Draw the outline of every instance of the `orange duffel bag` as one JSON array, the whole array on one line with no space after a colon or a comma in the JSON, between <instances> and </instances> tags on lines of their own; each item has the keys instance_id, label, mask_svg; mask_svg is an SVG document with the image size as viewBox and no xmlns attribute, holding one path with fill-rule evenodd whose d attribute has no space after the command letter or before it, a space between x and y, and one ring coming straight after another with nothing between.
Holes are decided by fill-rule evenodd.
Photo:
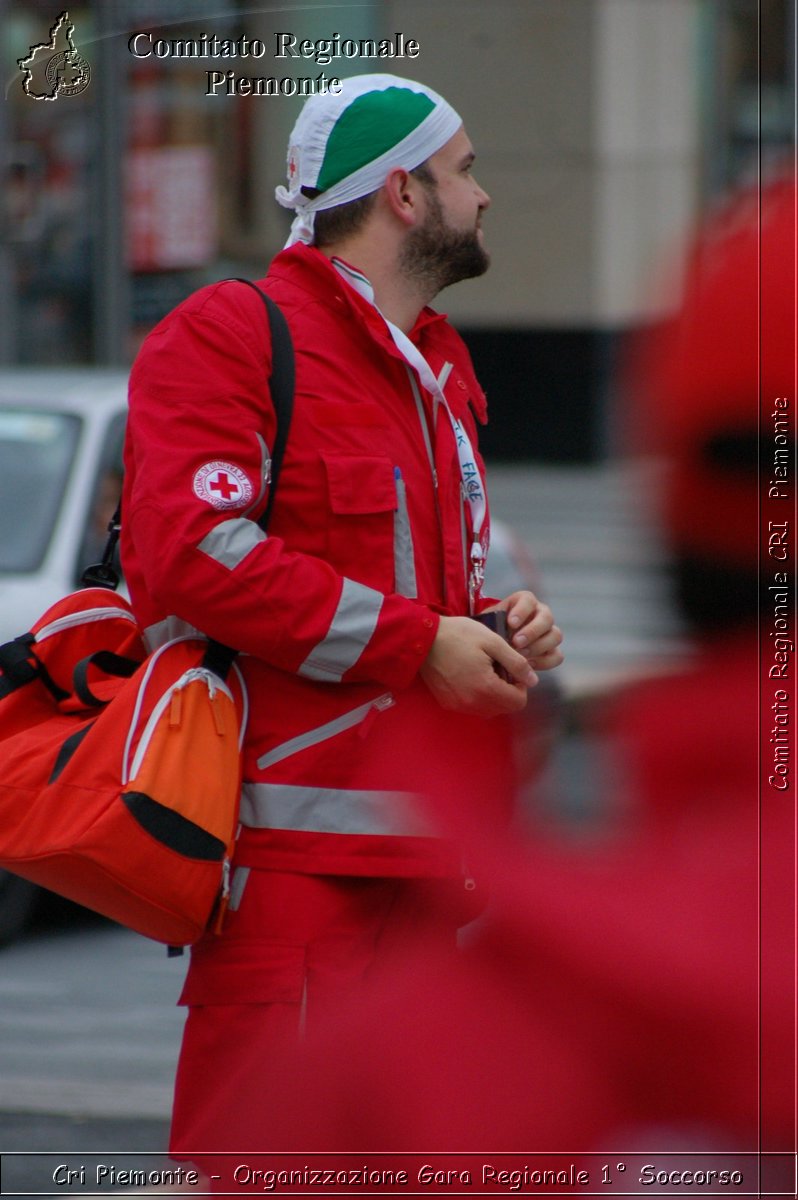
<instances>
[{"instance_id":1,"label":"orange duffel bag","mask_svg":"<svg viewBox=\"0 0 798 1200\"><path fill-rule=\"evenodd\" d=\"M147 655L141 631L128 602L112 590L119 583L114 561L120 515L116 510L103 562L85 572L87 587L60 600L27 633L0 647L0 866L93 909L149 937L173 946L193 944L225 910L230 862L237 830L241 780L241 748L247 719L247 692L232 649L200 637L178 638ZM276 305L252 283L240 279L260 293L266 309L272 348L270 392L277 419L267 508L257 522L265 531L273 504L292 413L294 377L293 349L287 323Z\"/></svg>"},{"instance_id":2,"label":"orange duffel bag","mask_svg":"<svg viewBox=\"0 0 798 1200\"><path fill-rule=\"evenodd\" d=\"M89 588L59 600L27 634L0 649L0 865L157 940L173 945L190 944L201 936L226 894L227 872L236 834L240 788L240 748L246 722L246 694L240 671L233 661L224 680L207 663L209 643L197 638L176 639L147 656L138 625L125 599L103 588Z\"/></svg>"}]
</instances>

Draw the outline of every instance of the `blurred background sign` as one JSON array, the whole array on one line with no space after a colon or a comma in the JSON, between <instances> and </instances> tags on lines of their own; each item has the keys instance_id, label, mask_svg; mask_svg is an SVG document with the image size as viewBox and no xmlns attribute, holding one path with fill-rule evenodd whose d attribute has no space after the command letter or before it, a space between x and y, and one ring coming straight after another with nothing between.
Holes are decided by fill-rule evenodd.
<instances>
[{"instance_id":1,"label":"blurred background sign","mask_svg":"<svg viewBox=\"0 0 798 1200\"><path fill-rule=\"evenodd\" d=\"M125 177L126 245L126 261L131 272L200 268L215 260L217 252L217 238L215 192L215 164L210 148L203 145L192 146L141 148L131 149L127 157Z\"/></svg>"}]
</instances>

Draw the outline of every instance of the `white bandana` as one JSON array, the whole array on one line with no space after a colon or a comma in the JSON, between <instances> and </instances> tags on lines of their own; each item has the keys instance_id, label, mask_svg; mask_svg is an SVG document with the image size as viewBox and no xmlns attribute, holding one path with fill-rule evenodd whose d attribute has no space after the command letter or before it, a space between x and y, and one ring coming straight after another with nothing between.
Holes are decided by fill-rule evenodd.
<instances>
[{"instance_id":1,"label":"white bandana","mask_svg":"<svg viewBox=\"0 0 798 1200\"><path fill-rule=\"evenodd\" d=\"M343 81L341 94L316 94L306 102L291 134L288 153L288 187L280 186L275 191L277 202L297 213L287 244L313 242L315 213L368 195L381 187L389 171L397 167L413 170L447 143L463 124L460 117L442 97L422 84L387 74L360 75ZM320 189L320 194L310 199L301 188Z\"/></svg>"}]
</instances>

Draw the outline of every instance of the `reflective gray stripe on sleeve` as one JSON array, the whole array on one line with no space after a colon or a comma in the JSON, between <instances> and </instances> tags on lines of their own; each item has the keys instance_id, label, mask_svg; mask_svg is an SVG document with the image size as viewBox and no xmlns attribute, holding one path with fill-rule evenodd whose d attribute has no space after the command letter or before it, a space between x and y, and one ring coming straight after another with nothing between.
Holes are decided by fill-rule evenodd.
<instances>
[{"instance_id":1,"label":"reflective gray stripe on sleeve","mask_svg":"<svg viewBox=\"0 0 798 1200\"><path fill-rule=\"evenodd\" d=\"M383 594L345 577L338 606L324 639L314 648L300 667L298 672L302 677L319 681L340 682L343 676L357 661L371 638L377 623L384 599Z\"/></svg>"},{"instance_id":2,"label":"reflective gray stripe on sleeve","mask_svg":"<svg viewBox=\"0 0 798 1200\"><path fill-rule=\"evenodd\" d=\"M394 516L394 552L395 590L398 594L414 599L418 597L417 581L415 567L414 549L407 505L406 486L403 479L396 477L397 507Z\"/></svg>"},{"instance_id":3,"label":"reflective gray stripe on sleeve","mask_svg":"<svg viewBox=\"0 0 798 1200\"><path fill-rule=\"evenodd\" d=\"M144 632L144 640L148 651L152 652L168 642L179 638L188 637L205 638L205 634L189 623L177 616L171 615L161 621L146 628Z\"/></svg>"},{"instance_id":4,"label":"reflective gray stripe on sleeve","mask_svg":"<svg viewBox=\"0 0 798 1200\"><path fill-rule=\"evenodd\" d=\"M266 540L266 534L257 524L245 518L238 517L221 522L213 528L198 546L200 551L230 570L234 570L257 544Z\"/></svg>"},{"instance_id":5,"label":"reflective gray stripe on sleeve","mask_svg":"<svg viewBox=\"0 0 798 1200\"><path fill-rule=\"evenodd\" d=\"M394 702L393 696L388 692L374 700L359 706L324 724L295 737L281 744L257 760L258 769L264 770L292 755L322 742L362 722L373 708L381 711L392 706Z\"/></svg>"},{"instance_id":6,"label":"reflective gray stripe on sleeve","mask_svg":"<svg viewBox=\"0 0 798 1200\"><path fill-rule=\"evenodd\" d=\"M305 832L397 836L432 836L433 832L423 815L419 798L411 793L329 788L247 782L243 785L240 814L242 824L250 828L291 830Z\"/></svg>"}]
</instances>

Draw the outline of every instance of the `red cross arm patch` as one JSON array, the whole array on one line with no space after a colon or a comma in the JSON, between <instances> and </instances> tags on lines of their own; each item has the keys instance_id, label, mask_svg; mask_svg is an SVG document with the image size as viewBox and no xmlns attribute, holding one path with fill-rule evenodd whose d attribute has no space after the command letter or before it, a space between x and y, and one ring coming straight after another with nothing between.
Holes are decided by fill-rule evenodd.
<instances>
[{"instance_id":1,"label":"red cross arm patch","mask_svg":"<svg viewBox=\"0 0 798 1200\"><path fill-rule=\"evenodd\" d=\"M241 468L227 462L216 461L207 463L197 470L193 479L193 492L201 500L220 510L245 507L250 501L253 494L253 488L247 475Z\"/></svg>"}]
</instances>

